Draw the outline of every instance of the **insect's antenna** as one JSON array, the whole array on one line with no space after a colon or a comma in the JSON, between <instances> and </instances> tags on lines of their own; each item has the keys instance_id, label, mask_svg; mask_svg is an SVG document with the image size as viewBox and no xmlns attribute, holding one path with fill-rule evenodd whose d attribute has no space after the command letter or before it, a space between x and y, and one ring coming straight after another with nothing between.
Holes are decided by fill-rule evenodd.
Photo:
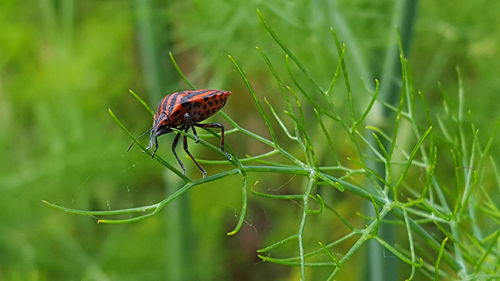
<instances>
[{"instance_id":1,"label":"insect's antenna","mask_svg":"<svg viewBox=\"0 0 500 281\"><path fill-rule=\"evenodd\" d=\"M136 140L140 139L142 137L148 133L149 131L150 133L150 129L147 130L138 137L132 141L132 142L129 146L127 150L127 151L131 151L130 150L136 142Z\"/></svg>"}]
</instances>

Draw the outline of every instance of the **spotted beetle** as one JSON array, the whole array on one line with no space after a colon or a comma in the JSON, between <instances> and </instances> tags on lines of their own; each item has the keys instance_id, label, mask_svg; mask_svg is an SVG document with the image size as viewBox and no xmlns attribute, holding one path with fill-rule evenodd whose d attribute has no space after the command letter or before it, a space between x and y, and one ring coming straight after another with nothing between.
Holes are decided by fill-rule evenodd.
<instances>
[{"instance_id":1,"label":"spotted beetle","mask_svg":"<svg viewBox=\"0 0 500 281\"><path fill-rule=\"evenodd\" d=\"M224 149L224 126L219 123L210 123L202 124L198 123L210 117L224 106L231 92L218 90L199 89L195 90L176 92L165 96L160 103L154 116L153 128L150 131L150 139L149 144L146 149L153 149L152 156L154 156L158 148L157 136L173 132L172 127L187 132L191 127L195 138L197 144L199 140L195 127L208 128L221 128L220 150L225 153L228 158L232 158ZM205 177L207 173L188 150L187 136L183 135L183 147L185 151ZM179 140L181 133L177 133L172 144L172 151L185 175L186 170L175 150Z\"/></svg>"}]
</instances>

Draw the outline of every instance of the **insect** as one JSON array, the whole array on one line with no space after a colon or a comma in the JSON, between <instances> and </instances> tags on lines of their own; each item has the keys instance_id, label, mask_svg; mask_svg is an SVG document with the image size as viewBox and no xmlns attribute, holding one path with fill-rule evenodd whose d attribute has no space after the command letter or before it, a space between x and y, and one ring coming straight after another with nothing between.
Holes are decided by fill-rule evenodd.
<instances>
[{"instance_id":1,"label":"insect","mask_svg":"<svg viewBox=\"0 0 500 281\"><path fill-rule=\"evenodd\" d=\"M228 158L232 158L224 149L224 126L219 123L208 123L202 124L198 123L208 118L221 109L225 104L231 92L218 90L199 89L195 90L176 92L165 96L160 103L154 116L153 128L150 131L150 139L149 144L146 149L153 149L152 156L153 158L158 148L158 143L157 138L162 135L172 132L172 127L187 133L191 127L195 138L197 144L199 140L195 127L208 128L221 128L220 148ZM198 163L193 155L189 152L187 138L185 134L183 137L183 147L185 151L205 177L207 174L204 168ZM172 144L172 151L184 174L186 170L183 164L176 153L176 148L182 133L177 133Z\"/></svg>"}]
</instances>

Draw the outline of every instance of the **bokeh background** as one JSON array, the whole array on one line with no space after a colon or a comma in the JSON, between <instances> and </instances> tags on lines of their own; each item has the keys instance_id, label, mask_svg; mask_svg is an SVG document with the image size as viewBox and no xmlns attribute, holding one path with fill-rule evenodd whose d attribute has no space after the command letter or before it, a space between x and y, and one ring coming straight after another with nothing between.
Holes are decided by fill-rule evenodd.
<instances>
[{"instance_id":1,"label":"bokeh background","mask_svg":"<svg viewBox=\"0 0 500 281\"><path fill-rule=\"evenodd\" d=\"M165 94L187 88L169 62L168 51L172 52L187 75L199 87L227 89L234 93L224 111L246 128L265 134L265 128L242 83L225 55L230 54L244 67L259 95L268 97L279 105L279 97L272 93L277 88L254 45L261 47L274 59L282 59L283 53L264 30L256 13L258 7L272 26L321 83L327 84L336 66L336 50L329 29L341 15L354 38L357 49L372 77L360 72L352 58L348 62L355 95L366 95L366 80L378 77L390 34L394 33L392 22L395 1L342 0L294 1L283 0L263 1L198 0L176 1L138 0L134 1L60 0L19 1L2 0L0 4L0 280L298 280L298 269L262 262L257 257L255 250L288 235L298 219L290 215L298 206L251 197L246 226L237 236L226 236L236 223L240 206L240 180L231 178L197 187L156 216L140 223L127 225L99 225L91 218L71 215L49 208L41 203L43 199L72 208L102 210L132 207L155 203L180 186L175 177L136 148L127 153L128 138L107 114L110 107L137 136L151 125L151 115L127 92L131 88L154 106ZM500 82L498 78L500 41L500 2L453 0L438 1L422 0L419 4L409 55L415 86L424 93L433 111L443 111L440 86L453 93L457 88L456 66L461 68L467 107L473 113L471 118L482 132L489 132L498 113ZM259 145L240 136L227 137L227 143L240 155L265 151ZM343 269L338 278L363 278L363 258L357 257ZM250 180L278 191L294 179L283 177L255 177ZM359 202L347 196L337 208L347 217L356 222ZM162 137L159 153L174 164L169 146L172 136ZM192 151L204 160L219 157L193 144ZM186 160L189 176L198 177L200 173ZM209 166L209 173L223 170L224 166ZM224 121L217 114L211 120Z\"/></svg>"}]
</instances>

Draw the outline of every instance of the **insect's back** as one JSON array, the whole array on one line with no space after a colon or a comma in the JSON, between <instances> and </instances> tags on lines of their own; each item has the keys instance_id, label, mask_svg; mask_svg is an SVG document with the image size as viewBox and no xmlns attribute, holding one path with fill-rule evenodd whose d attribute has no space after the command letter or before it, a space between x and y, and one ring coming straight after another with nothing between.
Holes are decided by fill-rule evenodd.
<instances>
[{"instance_id":1,"label":"insect's back","mask_svg":"<svg viewBox=\"0 0 500 281\"><path fill-rule=\"evenodd\" d=\"M197 122L203 121L214 114L224 106L230 93L232 92L217 90L198 89L198 90L177 92L166 96L160 103L157 111L157 115L161 115L162 113L166 116L168 120L166 125L170 127L176 127L184 123L184 117L185 113L189 113L192 121Z\"/></svg>"}]
</instances>

